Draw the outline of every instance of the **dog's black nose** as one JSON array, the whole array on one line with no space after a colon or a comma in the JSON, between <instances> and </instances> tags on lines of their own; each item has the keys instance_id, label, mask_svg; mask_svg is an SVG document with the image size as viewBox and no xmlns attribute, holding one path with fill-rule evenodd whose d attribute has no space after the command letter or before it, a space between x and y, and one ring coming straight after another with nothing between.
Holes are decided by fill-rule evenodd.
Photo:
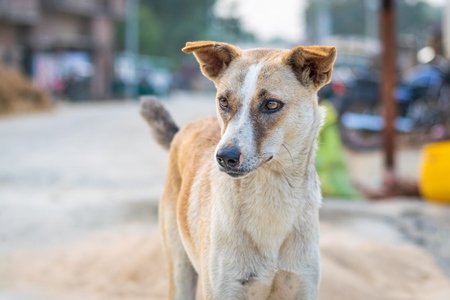
<instances>
[{"instance_id":1,"label":"dog's black nose","mask_svg":"<svg viewBox=\"0 0 450 300\"><path fill-rule=\"evenodd\" d=\"M231 169L236 168L239 164L240 155L241 155L240 151L236 148L231 148L225 147L218 151L216 155L216 158L220 166L221 166L227 169Z\"/></svg>"}]
</instances>

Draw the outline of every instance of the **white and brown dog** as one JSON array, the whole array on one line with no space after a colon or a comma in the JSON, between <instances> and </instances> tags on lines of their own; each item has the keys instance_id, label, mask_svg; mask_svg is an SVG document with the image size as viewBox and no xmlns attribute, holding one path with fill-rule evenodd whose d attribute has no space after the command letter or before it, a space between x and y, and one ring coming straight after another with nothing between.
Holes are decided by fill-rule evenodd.
<instances>
[{"instance_id":1,"label":"white and brown dog","mask_svg":"<svg viewBox=\"0 0 450 300\"><path fill-rule=\"evenodd\" d=\"M168 266L170 299L194 299L199 273L205 299L317 299L320 276L319 229L318 211L321 204L320 186L315 167L315 155L318 135L324 113L318 104L317 90L330 81L336 51L334 47L316 46L300 46L290 50L253 49L244 51L235 46L220 42L188 42L183 51L195 55L205 76L214 82L217 89L217 118L210 117L194 122L179 130L167 112L158 101L151 97L142 99L142 114L153 129L159 143L170 150L168 175L160 204L160 222Z\"/></svg>"}]
</instances>

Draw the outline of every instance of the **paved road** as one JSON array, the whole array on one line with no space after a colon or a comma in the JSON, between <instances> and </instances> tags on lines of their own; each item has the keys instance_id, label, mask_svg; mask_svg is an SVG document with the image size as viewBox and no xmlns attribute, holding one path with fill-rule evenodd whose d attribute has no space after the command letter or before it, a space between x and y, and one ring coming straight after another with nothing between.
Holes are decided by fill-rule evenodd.
<instances>
[{"instance_id":1,"label":"paved road","mask_svg":"<svg viewBox=\"0 0 450 300\"><path fill-rule=\"evenodd\" d=\"M51 112L17 116L0 119L0 252L30 243L37 246L72 237L90 230L103 228L115 223L138 218L145 218L154 213L152 208L160 195L166 172L167 153L153 142L146 124L139 115L139 106L137 102L108 102L88 104L63 105ZM176 94L166 103L179 124L184 124L205 114L214 113L214 95Z\"/></svg>"}]
</instances>

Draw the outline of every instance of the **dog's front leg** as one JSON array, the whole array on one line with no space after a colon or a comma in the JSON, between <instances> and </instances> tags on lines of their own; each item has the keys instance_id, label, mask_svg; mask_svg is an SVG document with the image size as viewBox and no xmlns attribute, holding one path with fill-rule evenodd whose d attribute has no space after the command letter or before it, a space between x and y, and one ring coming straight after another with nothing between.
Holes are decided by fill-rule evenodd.
<instances>
[{"instance_id":1,"label":"dog's front leg","mask_svg":"<svg viewBox=\"0 0 450 300\"><path fill-rule=\"evenodd\" d=\"M266 300L269 296L271 291L272 283L274 276L262 279L254 277L251 277L255 274L250 273L246 276L237 276L241 279L235 279L228 276L209 278L207 283L202 283L208 289L204 289L204 294L205 300L227 300L231 299L242 300Z\"/></svg>"},{"instance_id":2,"label":"dog's front leg","mask_svg":"<svg viewBox=\"0 0 450 300\"><path fill-rule=\"evenodd\" d=\"M227 300L231 299L242 300L252 299L257 300L263 300L267 299L271 291L273 281L277 271L275 259L265 259L256 253L252 253L249 247L243 243L239 246L247 249L236 249L240 247L218 247L209 255L208 269L201 272L209 275L202 278L202 284L204 288L204 295L206 300Z\"/></svg>"},{"instance_id":3,"label":"dog's front leg","mask_svg":"<svg viewBox=\"0 0 450 300\"><path fill-rule=\"evenodd\" d=\"M317 244L309 251L302 256L299 260L301 263L300 272L298 273L299 287L296 299L301 300L317 300L320 280L320 256L319 245Z\"/></svg>"},{"instance_id":4,"label":"dog's front leg","mask_svg":"<svg viewBox=\"0 0 450 300\"><path fill-rule=\"evenodd\" d=\"M318 293L320 278L320 271L315 267L313 268L306 268L305 273L300 275L301 287L299 291L297 299L302 300L318 300Z\"/></svg>"},{"instance_id":5,"label":"dog's front leg","mask_svg":"<svg viewBox=\"0 0 450 300\"><path fill-rule=\"evenodd\" d=\"M270 297L262 299L273 300L317 300L318 294L319 274L316 267L310 270L304 269L301 274L283 270L278 271L273 282Z\"/></svg>"},{"instance_id":6,"label":"dog's front leg","mask_svg":"<svg viewBox=\"0 0 450 300\"><path fill-rule=\"evenodd\" d=\"M271 300L281 299L292 300L317 300L320 278L320 248L319 241L318 226L315 226L313 221L310 221L310 227L318 230L310 231L310 235L299 234L297 229L285 241L280 253L279 267L280 269L274 281L274 286L271 294L269 298Z\"/></svg>"}]
</instances>

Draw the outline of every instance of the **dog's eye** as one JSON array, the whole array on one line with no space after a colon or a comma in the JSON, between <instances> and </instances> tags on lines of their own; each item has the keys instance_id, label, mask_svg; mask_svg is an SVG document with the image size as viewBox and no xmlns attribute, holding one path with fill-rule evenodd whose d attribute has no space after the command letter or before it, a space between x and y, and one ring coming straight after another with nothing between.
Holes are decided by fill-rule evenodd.
<instances>
[{"instance_id":1,"label":"dog's eye","mask_svg":"<svg viewBox=\"0 0 450 300\"><path fill-rule=\"evenodd\" d=\"M222 97L219 98L219 103L222 108L228 108L228 100L226 98Z\"/></svg>"},{"instance_id":2,"label":"dog's eye","mask_svg":"<svg viewBox=\"0 0 450 300\"><path fill-rule=\"evenodd\" d=\"M278 101L272 100L268 100L265 104L264 109L265 111L270 112L274 112L280 109L282 105L282 103Z\"/></svg>"}]
</instances>

